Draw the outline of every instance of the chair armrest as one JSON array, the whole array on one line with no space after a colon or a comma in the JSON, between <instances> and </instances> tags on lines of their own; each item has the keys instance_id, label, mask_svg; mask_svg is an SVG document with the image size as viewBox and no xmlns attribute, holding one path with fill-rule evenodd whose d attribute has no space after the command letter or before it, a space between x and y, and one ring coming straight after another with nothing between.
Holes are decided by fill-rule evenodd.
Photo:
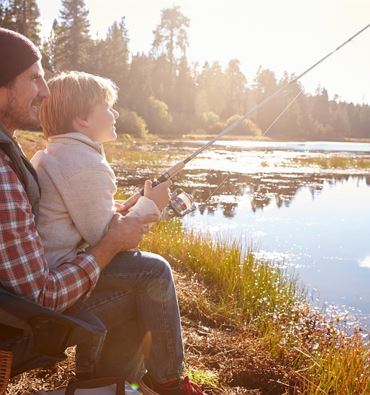
<instances>
[{"instance_id":1,"label":"chair armrest","mask_svg":"<svg viewBox=\"0 0 370 395\"><path fill-rule=\"evenodd\" d=\"M12 293L0 286L0 323L14 328L22 329L26 335L35 335L35 333L53 333L52 330L57 329L59 333L69 338L70 342L74 342L72 338L80 338L84 336L94 335L100 337L105 336L106 330L103 324L95 319L89 319L88 315L84 316L84 320L75 318L49 309L39 305L25 298Z\"/></svg>"}]
</instances>

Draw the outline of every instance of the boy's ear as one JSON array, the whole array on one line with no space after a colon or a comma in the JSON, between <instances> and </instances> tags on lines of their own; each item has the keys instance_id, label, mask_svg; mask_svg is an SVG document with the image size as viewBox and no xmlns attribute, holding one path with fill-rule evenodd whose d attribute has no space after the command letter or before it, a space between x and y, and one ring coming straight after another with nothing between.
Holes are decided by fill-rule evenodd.
<instances>
[{"instance_id":1,"label":"boy's ear","mask_svg":"<svg viewBox=\"0 0 370 395\"><path fill-rule=\"evenodd\" d=\"M80 130L84 130L87 126L88 128L88 120L81 117L77 117L73 120L72 124L75 130L79 131Z\"/></svg>"}]
</instances>

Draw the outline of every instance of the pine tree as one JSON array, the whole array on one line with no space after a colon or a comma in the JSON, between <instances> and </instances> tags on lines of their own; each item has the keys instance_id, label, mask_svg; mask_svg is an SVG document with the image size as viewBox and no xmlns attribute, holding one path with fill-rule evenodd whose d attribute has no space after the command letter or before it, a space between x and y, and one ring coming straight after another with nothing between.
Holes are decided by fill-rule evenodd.
<instances>
[{"instance_id":1,"label":"pine tree","mask_svg":"<svg viewBox=\"0 0 370 395\"><path fill-rule=\"evenodd\" d=\"M175 7L161 10L161 22L153 32L154 34L154 40L152 46L153 54L158 56L165 54L171 65L174 69L176 59L181 58L186 56L186 50L188 46L187 29L191 20L182 14L179 6L173 6Z\"/></svg>"},{"instance_id":2,"label":"pine tree","mask_svg":"<svg viewBox=\"0 0 370 395\"><path fill-rule=\"evenodd\" d=\"M129 70L127 96L127 104L128 108L136 112L140 115L143 116L150 96L154 94L152 90L150 78L152 74L152 60L144 54L137 54L132 57L132 59Z\"/></svg>"},{"instance_id":3,"label":"pine tree","mask_svg":"<svg viewBox=\"0 0 370 395\"><path fill-rule=\"evenodd\" d=\"M155 97L165 102L172 108L177 93L175 91L175 84L178 60L186 57L186 50L188 46L187 28L189 27L190 19L183 15L178 5L174 7L162 10L160 23L153 32L154 36L151 53L155 61L153 73L153 89L155 93Z\"/></svg>"},{"instance_id":4,"label":"pine tree","mask_svg":"<svg viewBox=\"0 0 370 395\"><path fill-rule=\"evenodd\" d=\"M12 0L2 0L0 3L0 26L8 29L15 30L14 15L14 10L10 7L13 2Z\"/></svg>"},{"instance_id":5,"label":"pine tree","mask_svg":"<svg viewBox=\"0 0 370 395\"><path fill-rule=\"evenodd\" d=\"M89 23L88 18L89 12L86 7L84 0L63 0L62 4L62 8L60 12L60 20L55 31L55 49L54 58L57 69L64 70L80 70L89 71L92 66L89 57L89 50L93 44L89 34Z\"/></svg>"},{"instance_id":6,"label":"pine tree","mask_svg":"<svg viewBox=\"0 0 370 395\"><path fill-rule=\"evenodd\" d=\"M226 89L224 98L226 105L225 113L223 115L225 119L233 115L237 114L241 115L246 112L246 85L247 81L246 78L240 69L240 62L236 59L232 59L228 64L226 71L225 69L226 81Z\"/></svg>"},{"instance_id":7,"label":"pine tree","mask_svg":"<svg viewBox=\"0 0 370 395\"><path fill-rule=\"evenodd\" d=\"M0 5L0 26L5 27L18 32L24 35L34 42L38 47L40 44L40 25L38 20L40 15L39 9L36 0L3 0Z\"/></svg>"},{"instance_id":8,"label":"pine tree","mask_svg":"<svg viewBox=\"0 0 370 395\"><path fill-rule=\"evenodd\" d=\"M119 103L121 107L126 100L124 99L127 95L128 81L128 61L129 53L128 46L129 40L124 18L122 18L120 22L114 22L112 26L109 29L106 39L99 43L99 48L97 52L99 53L99 70L96 72L111 79L118 85L120 94Z\"/></svg>"}]
</instances>

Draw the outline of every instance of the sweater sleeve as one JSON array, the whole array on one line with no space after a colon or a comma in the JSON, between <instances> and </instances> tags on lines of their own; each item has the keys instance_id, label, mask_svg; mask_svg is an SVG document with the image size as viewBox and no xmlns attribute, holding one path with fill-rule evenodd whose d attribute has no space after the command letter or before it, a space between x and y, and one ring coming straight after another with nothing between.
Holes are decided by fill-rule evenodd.
<instances>
[{"instance_id":1,"label":"sweater sleeve","mask_svg":"<svg viewBox=\"0 0 370 395\"><path fill-rule=\"evenodd\" d=\"M92 169L79 172L68 179L68 187L65 193L65 204L74 224L85 241L90 245L95 245L105 233L115 211L115 206L113 198L116 191L115 181L107 170L94 170Z\"/></svg>"}]
</instances>

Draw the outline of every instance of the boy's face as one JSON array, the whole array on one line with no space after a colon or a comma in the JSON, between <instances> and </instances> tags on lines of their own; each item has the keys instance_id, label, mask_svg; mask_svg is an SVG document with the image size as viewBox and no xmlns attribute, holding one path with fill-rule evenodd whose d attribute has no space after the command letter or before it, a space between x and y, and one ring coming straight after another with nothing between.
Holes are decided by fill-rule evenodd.
<instances>
[{"instance_id":1,"label":"boy's face","mask_svg":"<svg viewBox=\"0 0 370 395\"><path fill-rule=\"evenodd\" d=\"M85 132L92 140L97 142L102 143L114 140L118 137L117 136L115 128L116 120L120 114L112 108L106 102L95 105L90 112L86 120L86 125Z\"/></svg>"}]
</instances>

